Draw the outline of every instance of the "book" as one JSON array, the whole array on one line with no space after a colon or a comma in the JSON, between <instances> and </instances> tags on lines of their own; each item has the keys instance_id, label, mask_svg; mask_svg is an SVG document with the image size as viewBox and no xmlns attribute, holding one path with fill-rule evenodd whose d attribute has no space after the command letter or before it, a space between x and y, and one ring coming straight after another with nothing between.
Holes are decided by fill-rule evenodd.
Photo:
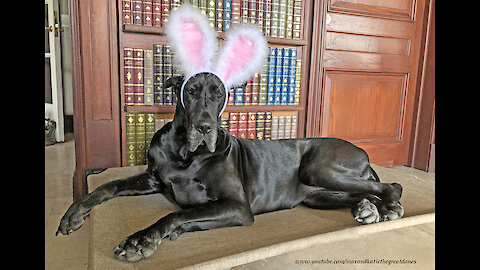
<instances>
[{"instance_id":1,"label":"book","mask_svg":"<svg viewBox=\"0 0 480 270\"><path fill-rule=\"evenodd\" d=\"M144 49L134 48L133 51L133 64L134 74L133 79L134 87L134 104L137 105L143 105L144 103L144 76L143 78L144 72Z\"/></svg>"},{"instance_id":2,"label":"book","mask_svg":"<svg viewBox=\"0 0 480 270\"><path fill-rule=\"evenodd\" d=\"M144 50L144 105L154 105L153 81L153 50Z\"/></svg>"},{"instance_id":3,"label":"book","mask_svg":"<svg viewBox=\"0 0 480 270\"><path fill-rule=\"evenodd\" d=\"M255 73L253 78L251 82L252 93L251 96L251 105L258 105L259 103L259 87L260 89L259 80L259 74L257 73Z\"/></svg>"},{"instance_id":4,"label":"book","mask_svg":"<svg viewBox=\"0 0 480 270\"><path fill-rule=\"evenodd\" d=\"M249 21L248 0L241 0L241 23L244 24L248 24Z\"/></svg>"},{"instance_id":5,"label":"book","mask_svg":"<svg viewBox=\"0 0 480 270\"><path fill-rule=\"evenodd\" d=\"M258 3L257 8L256 19L256 23L259 29L263 32L264 26L264 14L265 16L264 9L264 0L259 0Z\"/></svg>"},{"instance_id":6,"label":"book","mask_svg":"<svg viewBox=\"0 0 480 270\"><path fill-rule=\"evenodd\" d=\"M133 79L134 75L133 60L133 48L124 48L124 89L125 105L134 105L134 83Z\"/></svg>"},{"instance_id":7,"label":"book","mask_svg":"<svg viewBox=\"0 0 480 270\"><path fill-rule=\"evenodd\" d=\"M170 0L170 12L172 12L176 10L180 7L181 3L181 0Z\"/></svg>"},{"instance_id":8,"label":"book","mask_svg":"<svg viewBox=\"0 0 480 270\"><path fill-rule=\"evenodd\" d=\"M286 23L285 38L292 39L293 29L293 12L294 0L285 0L287 1L286 6Z\"/></svg>"},{"instance_id":9,"label":"book","mask_svg":"<svg viewBox=\"0 0 480 270\"><path fill-rule=\"evenodd\" d=\"M291 119L291 131L290 138L297 138L297 116L292 116Z\"/></svg>"},{"instance_id":10,"label":"book","mask_svg":"<svg viewBox=\"0 0 480 270\"><path fill-rule=\"evenodd\" d=\"M122 0L122 14L123 18L122 20L123 24L131 24L133 23L132 14L132 1L130 0Z\"/></svg>"},{"instance_id":11,"label":"book","mask_svg":"<svg viewBox=\"0 0 480 270\"><path fill-rule=\"evenodd\" d=\"M285 120L286 116L278 116L278 126L277 135L277 139L284 139L285 137Z\"/></svg>"},{"instance_id":12,"label":"book","mask_svg":"<svg viewBox=\"0 0 480 270\"><path fill-rule=\"evenodd\" d=\"M223 128L223 129L228 131L229 124L229 120L228 116L226 116L222 115L221 118L221 123L220 127Z\"/></svg>"},{"instance_id":13,"label":"book","mask_svg":"<svg viewBox=\"0 0 480 270\"><path fill-rule=\"evenodd\" d=\"M162 128L165 123L165 119L161 118L157 118L157 114L155 117L155 132L156 132Z\"/></svg>"},{"instance_id":14,"label":"book","mask_svg":"<svg viewBox=\"0 0 480 270\"><path fill-rule=\"evenodd\" d=\"M147 158L148 156L148 150L150 146L151 141L156 131L155 128L155 114L151 113L153 114L146 114L145 117L145 154Z\"/></svg>"},{"instance_id":15,"label":"book","mask_svg":"<svg viewBox=\"0 0 480 270\"><path fill-rule=\"evenodd\" d=\"M129 166L135 166L136 164L136 155L135 124L135 115L133 114L126 114L126 157L127 157L126 161L126 165Z\"/></svg>"},{"instance_id":16,"label":"book","mask_svg":"<svg viewBox=\"0 0 480 270\"><path fill-rule=\"evenodd\" d=\"M207 0L207 9L206 7L207 17L209 22L210 28L211 26L214 30L215 28L215 1L217 0Z\"/></svg>"},{"instance_id":17,"label":"book","mask_svg":"<svg viewBox=\"0 0 480 270\"><path fill-rule=\"evenodd\" d=\"M279 32L279 28L280 8L280 1L282 0L270 0L272 1L271 10L270 26L271 30L270 31L270 35L273 37L280 37Z\"/></svg>"},{"instance_id":18,"label":"book","mask_svg":"<svg viewBox=\"0 0 480 270\"><path fill-rule=\"evenodd\" d=\"M223 3L224 5L224 0L216 0L215 13L216 13L215 24L215 29L219 32L223 32L223 28L224 12L224 8Z\"/></svg>"},{"instance_id":19,"label":"book","mask_svg":"<svg viewBox=\"0 0 480 270\"><path fill-rule=\"evenodd\" d=\"M247 138L250 139L256 139L256 113L254 112L248 112L247 117L248 117L247 122Z\"/></svg>"},{"instance_id":20,"label":"book","mask_svg":"<svg viewBox=\"0 0 480 270\"><path fill-rule=\"evenodd\" d=\"M242 87L236 87L234 93L235 99L234 104L237 105L244 105L244 96L243 91L244 93L244 88Z\"/></svg>"},{"instance_id":21,"label":"book","mask_svg":"<svg viewBox=\"0 0 480 270\"><path fill-rule=\"evenodd\" d=\"M277 51L275 47L270 47L269 50L270 51L268 59L268 72L267 70L268 75L267 94L267 105L272 105L274 104L275 94L275 76L276 56Z\"/></svg>"},{"instance_id":22,"label":"book","mask_svg":"<svg viewBox=\"0 0 480 270\"><path fill-rule=\"evenodd\" d=\"M267 98L268 78L268 60L269 54L266 54L266 56L262 66L262 69L259 76L259 99L258 104L261 105L267 105Z\"/></svg>"},{"instance_id":23,"label":"book","mask_svg":"<svg viewBox=\"0 0 480 270\"><path fill-rule=\"evenodd\" d=\"M162 22L162 26L166 26L165 25L168 21L168 19L170 11L170 1L172 0L162 0L161 6L162 8L161 12Z\"/></svg>"},{"instance_id":24,"label":"book","mask_svg":"<svg viewBox=\"0 0 480 270\"><path fill-rule=\"evenodd\" d=\"M135 114L135 141L136 165L141 165L145 164L145 136L146 138L145 131L145 114L143 113L138 113L140 114Z\"/></svg>"},{"instance_id":25,"label":"book","mask_svg":"<svg viewBox=\"0 0 480 270\"><path fill-rule=\"evenodd\" d=\"M258 4L257 0L248 0L248 13L247 18L248 16L248 22L249 22L254 25L257 23L257 18Z\"/></svg>"},{"instance_id":26,"label":"book","mask_svg":"<svg viewBox=\"0 0 480 270\"><path fill-rule=\"evenodd\" d=\"M265 131L266 112L257 112L256 119L256 138L260 140L264 140L265 139L264 135Z\"/></svg>"},{"instance_id":27,"label":"book","mask_svg":"<svg viewBox=\"0 0 480 270\"><path fill-rule=\"evenodd\" d=\"M231 0L231 24L234 25L240 24L241 20L241 0Z\"/></svg>"},{"instance_id":28,"label":"book","mask_svg":"<svg viewBox=\"0 0 480 270\"><path fill-rule=\"evenodd\" d=\"M284 139L290 139L291 137L292 118L292 117L293 116L285 116L284 133Z\"/></svg>"},{"instance_id":29,"label":"book","mask_svg":"<svg viewBox=\"0 0 480 270\"><path fill-rule=\"evenodd\" d=\"M243 105L252 105L252 80L249 80L247 83L246 87L243 89L244 93L243 101Z\"/></svg>"},{"instance_id":30,"label":"book","mask_svg":"<svg viewBox=\"0 0 480 270\"><path fill-rule=\"evenodd\" d=\"M171 49L169 45L163 45L163 75L164 75L163 79L165 82L168 78L172 77L172 56ZM170 88L164 89L164 96L163 105L173 105L172 101L173 91L171 86Z\"/></svg>"},{"instance_id":31,"label":"book","mask_svg":"<svg viewBox=\"0 0 480 270\"><path fill-rule=\"evenodd\" d=\"M291 48L290 55L290 61L288 69L289 69L288 81L287 85L288 91L287 105L294 105L295 103L295 85L296 77L297 63L296 65L297 57L297 48Z\"/></svg>"},{"instance_id":32,"label":"book","mask_svg":"<svg viewBox=\"0 0 480 270\"><path fill-rule=\"evenodd\" d=\"M300 39L301 18L302 6L302 0L294 0L293 9L293 18L292 27L293 25L292 31L292 35L293 39Z\"/></svg>"},{"instance_id":33,"label":"book","mask_svg":"<svg viewBox=\"0 0 480 270\"><path fill-rule=\"evenodd\" d=\"M238 123L239 113L229 113L229 123L228 132L233 136L238 137Z\"/></svg>"},{"instance_id":34,"label":"book","mask_svg":"<svg viewBox=\"0 0 480 270\"><path fill-rule=\"evenodd\" d=\"M152 26L153 24L153 12L152 7L153 9L153 4L152 0L142 0L142 5L143 25L148 26Z\"/></svg>"},{"instance_id":35,"label":"book","mask_svg":"<svg viewBox=\"0 0 480 270\"><path fill-rule=\"evenodd\" d=\"M227 105L235 105L235 88L232 88L229 90L228 99Z\"/></svg>"},{"instance_id":36,"label":"book","mask_svg":"<svg viewBox=\"0 0 480 270\"><path fill-rule=\"evenodd\" d=\"M161 4L162 0L152 0L152 16L153 26L157 26L158 27L162 26L162 18L161 16L162 12L162 8Z\"/></svg>"},{"instance_id":37,"label":"book","mask_svg":"<svg viewBox=\"0 0 480 270\"><path fill-rule=\"evenodd\" d=\"M264 0L264 16L263 31L265 36L271 36L271 27L272 9L272 0Z\"/></svg>"},{"instance_id":38,"label":"book","mask_svg":"<svg viewBox=\"0 0 480 270\"><path fill-rule=\"evenodd\" d=\"M247 138L247 130L248 120L247 122L248 117L248 113L244 112L240 112L239 114L238 121L238 137L243 138Z\"/></svg>"},{"instance_id":39,"label":"book","mask_svg":"<svg viewBox=\"0 0 480 270\"><path fill-rule=\"evenodd\" d=\"M290 64L290 60L291 48L284 48L283 52L282 61L282 68L281 83L280 104L283 105L287 105L288 99L288 84L289 80Z\"/></svg>"},{"instance_id":40,"label":"book","mask_svg":"<svg viewBox=\"0 0 480 270\"><path fill-rule=\"evenodd\" d=\"M144 24L143 23L143 15L142 11L143 11L142 5L142 1L140 0L132 0L132 10L133 24L140 25Z\"/></svg>"},{"instance_id":41,"label":"book","mask_svg":"<svg viewBox=\"0 0 480 270\"><path fill-rule=\"evenodd\" d=\"M274 100L273 105L280 105L281 103L282 82L283 61L283 58L284 48L276 48L277 53L276 51L275 72L275 77L274 75L275 81Z\"/></svg>"},{"instance_id":42,"label":"book","mask_svg":"<svg viewBox=\"0 0 480 270\"><path fill-rule=\"evenodd\" d=\"M275 140L278 139L279 121L279 116L272 116L271 126L271 140Z\"/></svg>"},{"instance_id":43,"label":"book","mask_svg":"<svg viewBox=\"0 0 480 270\"><path fill-rule=\"evenodd\" d=\"M286 12L287 0L280 0L279 7L278 26L278 36L283 38L285 37L286 25Z\"/></svg>"},{"instance_id":44,"label":"book","mask_svg":"<svg viewBox=\"0 0 480 270\"><path fill-rule=\"evenodd\" d=\"M163 85L164 80L163 63L163 45L158 44L154 44L153 47L153 74L154 104L157 105L162 105L164 104L163 100L164 98Z\"/></svg>"},{"instance_id":45,"label":"book","mask_svg":"<svg viewBox=\"0 0 480 270\"><path fill-rule=\"evenodd\" d=\"M272 138L272 113L270 112L266 112L265 115L265 124L264 139L267 140L271 140Z\"/></svg>"},{"instance_id":46,"label":"book","mask_svg":"<svg viewBox=\"0 0 480 270\"><path fill-rule=\"evenodd\" d=\"M300 98L301 82L301 75L302 65L302 61L301 59L297 59L297 61L296 66L297 66L296 70L295 89L295 98L294 105L298 105L299 103Z\"/></svg>"},{"instance_id":47,"label":"book","mask_svg":"<svg viewBox=\"0 0 480 270\"><path fill-rule=\"evenodd\" d=\"M232 0L224 0L223 11L223 30L224 32L228 32L228 31L231 27L232 6Z\"/></svg>"}]
</instances>

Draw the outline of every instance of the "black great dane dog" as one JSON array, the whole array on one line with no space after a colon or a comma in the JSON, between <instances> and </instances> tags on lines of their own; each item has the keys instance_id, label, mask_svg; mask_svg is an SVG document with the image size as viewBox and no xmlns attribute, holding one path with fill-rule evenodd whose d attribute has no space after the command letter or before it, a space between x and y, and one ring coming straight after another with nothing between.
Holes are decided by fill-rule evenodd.
<instances>
[{"instance_id":1,"label":"black great dane dog","mask_svg":"<svg viewBox=\"0 0 480 270\"><path fill-rule=\"evenodd\" d=\"M131 196L164 193L170 194L182 209L159 219L156 223L125 238L114 250L118 259L136 261L148 257L156 250L162 239L167 238L173 240L183 233L231 226L250 225L254 222L254 215L284 209L289 209L301 204L312 208L323 209L351 208L354 217L358 222L365 224L400 218L403 214L403 209L399 202L403 190L399 184L380 183L378 176L369 164L369 158L363 150L344 140L332 138L313 138L264 141L238 138L232 136L220 126L219 112L226 98L223 86L218 78L210 73L200 73L190 79L185 86L184 99L185 109L181 104L177 104L174 120L166 125L154 135L148 153L148 168L141 174L107 183L101 186L84 198L73 203L63 217L57 232L67 235L81 227L85 217L94 206L118 196ZM166 82L167 87L173 86L178 96L184 77L173 77Z\"/></svg>"},{"instance_id":2,"label":"black great dane dog","mask_svg":"<svg viewBox=\"0 0 480 270\"><path fill-rule=\"evenodd\" d=\"M164 87L173 87L178 99L174 120L156 132L151 141L147 156L148 164L146 171L134 176L106 183L85 197L74 202L62 218L57 233L67 235L80 228L85 218L93 207L118 196L132 196L159 193L168 193L182 209L159 219L156 223L125 238L113 251L120 260L135 261L150 257L164 238L174 240L183 233L231 226L250 225L254 222L254 215L284 209L290 209L300 204L317 209L351 208L355 219L363 224L395 219L402 217L404 211L399 202L402 192L400 184L380 183L378 176L369 164L369 158L363 150L344 140L332 138L291 139L266 141L236 138L220 127L221 115L226 105L228 90L233 86L242 84L262 67L266 55L267 45L264 36L257 27L241 26L228 31L223 49L219 51L217 64L212 64L217 42L216 33L209 25L207 18L197 9L184 5L171 14L165 30L176 59L185 77L173 77L164 82Z\"/></svg>"}]
</instances>

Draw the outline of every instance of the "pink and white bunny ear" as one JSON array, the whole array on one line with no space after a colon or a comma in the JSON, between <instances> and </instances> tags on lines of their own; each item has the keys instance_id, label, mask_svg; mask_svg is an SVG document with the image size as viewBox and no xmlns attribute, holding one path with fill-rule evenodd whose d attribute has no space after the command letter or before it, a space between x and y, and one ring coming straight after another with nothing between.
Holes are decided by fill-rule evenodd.
<instances>
[{"instance_id":1,"label":"pink and white bunny ear","mask_svg":"<svg viewBox=\"0 0 480 270\"><path fill-rule=\"evenodd\" d=\"M216 33L209 25L208 19L201 13L199 9L193 7L187 4L184 4L170 15L165 31L169 43L172 48L174 60L177 65L186 76L202 70L210 70L211 64L217 44Z\"/></svg>"},{"instance_id":2,"label":"pink and white bunny ear","mask_svg":"<svg viewBox=\"0 0 480 270\"><path fill-rule=\"evenodd\" d=\"M225 44L219 53L219 57L214 70L224 80L226 89L229 89L233 86L242 84L257 72L261 70L267 51L267 43L264 36L257 27L249 26L240 26L230 30L226 35L226 42Z\"/></svg>"}]
</instances>

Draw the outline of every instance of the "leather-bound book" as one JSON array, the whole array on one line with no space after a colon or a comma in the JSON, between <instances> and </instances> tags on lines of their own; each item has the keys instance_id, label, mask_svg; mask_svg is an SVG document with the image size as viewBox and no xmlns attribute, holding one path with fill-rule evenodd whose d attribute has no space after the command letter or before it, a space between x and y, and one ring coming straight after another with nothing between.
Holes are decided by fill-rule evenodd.
<instances>
[{"instance_id":1,"label":"leather-bound book","mask_svg":"<svg viewBox=\"0 0 480 270\"><path fill-rule=\"evenodd\" d=\"M275 140L278 139L279 120L279 116L273 116L272 114L271 135L271 140Z\"/></svg>"},{"instance_id":2,"label":"leather-bound book","mask_svg":"<svg viewBox=\"0 0 480 270\"><path fill-rule=\"evenodd\" d=\"M228 116L223 116L222 114L221 119L221 123L220 127L227 131L228 131L229 124L229 120Z\"/></svg>"},{"instance_id":3,"label":"leather-bound book","mask_svg":"<svg viewBox=\"0 0 480 270\"><path fill-rule=\"evenodd\" d=\"M235 99L234 101L235 105L244 105L244 88L242 87L236 87L234 93Z\"/></svg>"},{"instance_id":4,"label":"leather-bound book","mask_svg":"<svg viewBox=\"0 0 480 270\"><path fill-rule=\"evenodd\" d=\"M285 122L284 135L284 139L290 139L291 137L292 117L293 116L285 116Z\"/></svg>"},{"instance_id":5,"label":"leather-bound book","mask_svg":"<svg viewBox=\"0 0 480 270\"><path fill-rule=\"evenodd\" d=\"M297 63L296 64L297 68L296 70L295 89L295 98L294 105L298 105L299 104L301 85L301 77L302 65L302 61L301 59L297 59Z\"/></svg>"},{"instance_id":6,"label":"leather-bound book","mask_svg":"<svg viewBox=\"0 0 480 270\"><path fill-rule=\"evenodd\" d=\"M278 28L278 36L283 38L285 37L286 27L286 12L287 0L280 0L279 15L278 21L279 19Z\"/></svg>"},{"instance_id":7,"label":"leather-bound book","mask_svg":"<svg viewBox=\"0 0 480 270\"><path fill-rule=\"evenodd\" d=\"M123 21L122 19L123 24L131 24L133 23L132 12L132 1L130 0L122 0L122 11Z\"/></svg>"},{"instance_id":8,"label":"leather-bound book","mask_svg":"<svg viewBox=\"0 0 480 270\"><path fill-rule=\"evenodd\" d=\"M256 119L256 138L260 140L264 140L265 132L265 123L266 113L264 112L257 112Z\"/></svg>"},{"instance_id":9,"label":"leather-bound book","mask_svg":"<svg viewBox=\"0 0 480 270\"><path fill-rule=\"evenodd\" d=\"M231 28L232 14L232 0L224 0L223 11L223 32L229 32L227 31Z\"/></svg>"},{"instance_id":10,"label":"leather-bound book","mask_svg":"<svg viewBox=\"0 0 480 270\"><path fill-rule=\"evenodd\" d=\"M262 69L261 72L259 76L259 99L258 104L261 105L267 105L267 96L268 76L268 57L269 55L267 54L263 63Z\"/></svg>"},{"instance_id":11,"label":"leather-bound book","mask_svg":"<svg viewBox=\"0 0 480 270\"><path fill-rule=\"evenodd\" d=\"M248 113L244 112L240 112L239 114L238 127L238 137L243 138L247 138L247 134L248 118Z\"/></svg>"},{"instance_id":12,"label":"leather-bound book","mask_svg":"<svg viewBox=\"0 0 480 270\"><path fill-rule=\"evenodd\" d=\"M280 8L280 1L282 0L272 0L270 27L271 25L271 36L274 37L280 37L279 32L279 28Z\"/></svg>"},{"instance_id":13,"label":"leather-bound book","mask_svg":"<svg viewBox=\"0 0 480 270\"><path fill-rule=\"evenodd\" d=\"M132 0L132 8L133 24L140 25L144 24L143 23L143 7L142 9L143 4L141 0Z\"/></svg>"},{"instance_id":14,"label":"leather-bound book","mask_svg":"<svg viewBox=\"0 0 480 270\"><path fill-rule=\"evenodd\" d=\"M239 113L229 113L229 125L228 132L233 136L238 137L238 125Z\"/></svg>"},{"instance_id":15,"label":"leather-bound book","mask_svg":"<svg viewBox=\"0 0 480 270\"><path fill-rule=\"evenodd\" d=\"M263 32L264 26L264 0L259 0L261 1L256 1L258 2L257 6L256 17L256 24L261 31Z\"/></svg>"},{"instance_id":16,"label":"leather-bound book","mask_svg":"<svg viewBox=\"0 0 480 270\"><path fill-rule=\"evenodd\" d=\"M266 112L265 115L265 124L264 139L267 140L271 140L272 138L272 113L270 112Z\"/></svg>"},{"instance_id":17,"label":"leather-bound book","mask_svg":"<svg viewBox=\"0 0 480 270\"><path fill-rule=\"evenodd\" d=\"M154 105L153 80L153 50L144 50L144 105Z\"/></svg>"},{"instance_id":18,"label":"leather-bound book","mask_svg":"<svg viewBox=\"0 0 480 270\"><path fill-rule=\"evenodd\" d=\"M256 0L248 0L248 13L247 18L248 16L248 22L254 25L256 25L257 21L258 1Z\"/></svg>"},{"instance_id":19,"label":"leather-bound book","mask_svg":"<svg viewBox=\"0 0 480 270\"><path fill-rule=\"evenodd\" d=\"M235 88L232 88L229 90L228 99L227 105L235 105Z\"/></svg>"},{"instance_id":20,"label":"leather-bound book","mask_svg":"<svg viewBox=\"0 0 480 270\"><path fill-rule=\"evenodd\" d=\"M293 10L294 0L287 0L286 13L286 23L285 38L292 39L293 27Z\"/></svg>"},{"instance_id":21,"label":"leather-bound book","mask_svg":"<svg viewBox=\"0 0 480 270\"><path fill-rule=\"evenodd\" d=\"M134 84L134 104L137 105L144 105L144 49L134 48L133 50L134 76L133 80Z\"/></svg>"},{"instance_id":22,"label":"leather-bound book","mask_svg":"<svg viewBox=\"0 0 480 270\"><path fill-rule=\"evenodd\" d=\"M274 105L275 97L275 89L276 75L275 77L276 69L276 60L277 48L273 47L269 47L270 51L268 59L268 71L267 98L267 105Z\"/></svg>"},{"instance_id":23,"label":"leather-bound book","mask_svg":"<svg viewBox=\"0 0 480 270\"><path fill-rule=\"evenodd\" d=\"M152 26L153 24L153 4L152 0L142 0L143 5L142 6L143 21L143 25L148 26Z\"/></svg>"},{"instance_id":24,"label":"leather-bound book","mask_svg":"<svg viewBox=\"0 0 480 270\"><path fill-rule=\"evenodd\" d=\"M215 12L216 16L215 21L215 27L216 31L221 32L223 32L224 11L224 0L216 0Z\"/></svg>"},{"instance_id":25,"label":"leather-bound book","mask_svg":"<svg viewBox=\"0 0 480 270\"><path fill-rule=\"evenodd\" d=\"M124 48L124 89L125 105L134 105L134 74L135 74L133 66L134 65L133 60L133 48Z\"/></svg>"},{"instance_id":26,"label":"leather-bound book","mask_svg":"<svg viewBox=\"0 0 480 270\"><path fill-rule=\"evenodd\" d=\"M151 141L155 133L155 114L146 114L145 129L145 151L146 157L148 154L148 150L150 146Z\"/></svg>"},{"instance_id":27,"label":"leather-bound book","mask_svg":"<svg viewBox=\"0 0 480 270\"><path fill-rule=\"evenodd\" d=\"M284 50L282 62L282 76L281 81L282 79L281 85L282 89L281 90L280 104L283 105L287 105L288 101L288 86L290 67L290 60L291 48L284 48Z\"/></svg>"},{"instance_id":28,"label":"leather-bound book","mask_svg":"<svg viewBox=\"0 0 480 270\"><path fill-rule=\"evenodd\" d=\"M153 82L154 100L154 104L157 105L164 105L163 100L164 100L163 81L164 83L163 66L163 45L158 44L154 44L153 47Z\"/></svg>"},{"instance_id":29,"label":"leather-bound book","mask_svg":"<svg viewBox=\"0 0 480 270\"><path fill-rule=\"evenodd\" d=\"M207 0L207 8L206 13L207 11L207 17L209 22L210 28L211 26L214 30L215 28L215 16L216 18L215 9L215 1L217 0Z\"/></svg>"},{"instance_id":30,"label":"leather-bound book","mask_svg":"<svg viewBox=\"0 0 480 270\"><path fill-rule=\"evenodd\" d=\"M231 9L232 7L231 16L231 24L234 25L240 24L241 20L241 0L231 0Z\"/></svg>"},{"instance_id":31,"label":"leather-bound book","mask_svg":"<svg viewBox=\"0 0 480 270\"><path fill-rule=\"evenodd\" d=\"M294 0L293 15L293 24L292 35L293 39L300 39L301 18L302 4L302 0Z\"/></svg>"},{"instance_id":32,"label":"leather-bound book","mask_svg":"<svg viewBox=\"0 0 480 270\"><path fill-rule=\"evenodd\" d=\"M259 74L257 73L255 73L253 78L251 82L252 87L251 104L252 105L258 105L259 103L259 92L260 88L259 81Z\"/></svg>"},{"instance_id":33,"label":"leather-bound book","mask_svg":"<svg viewBox=\"0 0 480 270\"><path fill-rule=\"evenodd\" d=\"M162 0L161 6L162 8L161 12L162 22L162 26L166 26L164 25L168 22L168 18L170 13L170 0Z\"/></svg>"},{"instance_id":34,"label":"leather-bound book","mask_svg":"<svg viewBox=\"0 0 480 270\"><path fill-rule=\"evenodd\" d=\"M152 0L152 16L153 26L160 27L162 26L162 18L161 16L162 12L162 8L161 4L162 0Z\"/></svg>"},{"instance_id":35,"label":"leather-bound book","mask_svg":"<svg viewBox=\"0 0 480 270\"><path fill-rule=\"evenodd\" d=\"M135 120L135 114L126 114L126 157L127 157L126 161L126 165L129 166L135 166L136 164L136 141Z\"/></svg>"},{"instance_id":36,"label":"leather-bound book","mask_svg":"<svg viewBox=\"0 0 480 270\"><path fill-rule=\"evenodd\" d=\"M274 105L280 105L281 103L282 82L283 61L283 58L284 48L277 48L276 58L275 67L275 82Z\"/></svg>"},{"instance_id":37,"label":"leather-bound book","mask_svg":"<svg viewBox=\"0 0 480 270\"><path fill-rule=\"evenodd\" d=\"M278 135L277 139L284 139L285 137L285 130L286 116L278 116Z\"/></svg>"},{"instance_id":38,"label":"leather-bound book","mask_svg":"<svg viewBox=\"0 0 480 270\"><path fill-rule=\"evenodd\" d=\"M145 163L145 135L146 130L145 121L145 116L144 112L139 114L135 114L135 135L136 165L144 165Z\"/></svg>"},{"instance_id":39,"label":"leather-bound book","mask_svg":"<svg viewBox=\"0 0 480 270\"><path fill-rule=\"evenodd\" d=\"M254 112L248 112L247 127L247 138L250 139L256 139L256 113Z\"/></svg>"},{"instance_id":40,"label":"leather-bound book","mask_svg":"<svg viewBox=\"0 0 480 270\"><path fill-rule=\"evenodd\" d=\"M272 0L264 0L264 14L263 31L265 36L271 36L271 28L272 10Z\"/></svg>"},{"instance_id":41,"label":"leather-bound book","mask_svg":"<svg viewBox=\"0 0 480 270\"><path fill-rule=\"evenodd\" d=\"M244 92L243 105L252 105L252 80L249 80L245 88L244 87Z\"/></svg>"},{"instance_id":42,"label":"leather-bound book","mask_svg":"<svg viewBox=\"0 0 480 270\"><path fill-rule=\"evenodd\" d=\"M164 45L163 48L163 64L164 80L165 82L168 78L172 77L172 56L171 49L169 45ZM171 86L170 88L164 89L164 105L173 105L173 99L172 101L173 94L173 90Z\"/></svg>"},{"instance_id":43,"label":"leather-bound book","mask_svg":"<svg viewBox=\"0 0 480 270\"><path fill-rule=\"evenodd\" d=\"M288 69L289 69L288 82L287 86L288 90L288 98L287 104L290 105L294 105L295 101L295 87L296 75L297 63L296 65L297 57L297 48L292 48L291 50L290 57L290 61Z\"/></svg>"},{"instance_id":44,"label":"leather-bound book","mask_svg":"<svg viewBox=\"0 0 480 270\"><path fill-rule=\"evenodd\" d=\"M297 138L297 116L292 116L291 119L291 127L290 138Z\"/></svg>"}]
</instances>

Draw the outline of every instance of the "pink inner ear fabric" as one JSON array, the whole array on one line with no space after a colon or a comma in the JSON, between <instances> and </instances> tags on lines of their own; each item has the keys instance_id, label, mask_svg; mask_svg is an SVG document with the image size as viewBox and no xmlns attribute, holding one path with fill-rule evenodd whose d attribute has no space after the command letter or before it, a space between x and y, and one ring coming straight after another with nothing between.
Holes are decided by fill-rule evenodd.
<instances>
[{"instance_id":1,"label":"pink inner ear fabric","mask_svg":"<svg viewBox=\"0 0 480 270\"><path fill-rule=\"evenodd\" d=\"M205 39L204 34L196 23L193 20L182 22L181 32L182 30L182 41L184 48L185 52L190 59L188 59L193 65L196 70L205 68L205 59L203 59L202 52L204 48L205 43Z\"/></svg>"},{"instance_id":2,"label":"pink inner ear fabric","mask_svg":"<svg viewBox=\"0 0 480 270\"><path fill-rule=\"evenodd\" d=\"M248 62L252 60L254 55L254 42L250 39L242 36L238 36L235 41L230 51L227 52L227 56L225 68L224 70L220 71L221 75L225 81L228 81L231 76L236 73L245 71L245 69L247 66Z\"/></svg>"}]
</instances>

